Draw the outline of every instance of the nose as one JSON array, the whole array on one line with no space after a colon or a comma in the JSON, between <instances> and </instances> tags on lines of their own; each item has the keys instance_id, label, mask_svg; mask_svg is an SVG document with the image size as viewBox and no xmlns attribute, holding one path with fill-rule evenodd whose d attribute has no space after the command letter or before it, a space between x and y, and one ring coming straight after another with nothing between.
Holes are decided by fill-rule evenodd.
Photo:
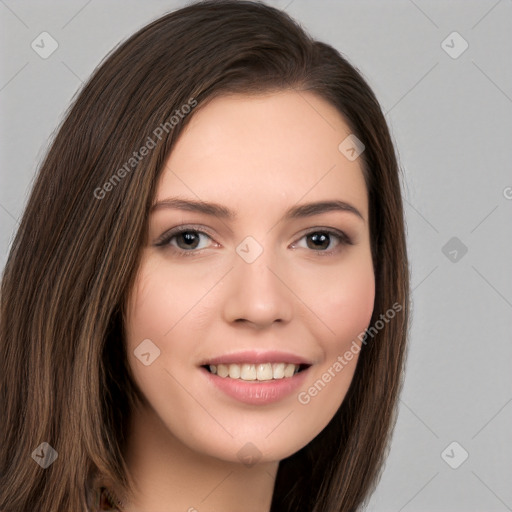
<instances>
[{"instance_id":1,"label":"nose","mask_svg":"<svg viewBox=\"0 0 512 512\"><path fill-rule=\"evenodd\" d=\"M225 321L231 323L236 322L245 323L259 329L268 327L275 323L287 323L291 320L293 311L293 294L288 287L286 276L276 267L276 263L269 251L265 250L254 262L248 263L237 256L235 260L235 267L229 274L229 283L225 285L225 296L223 312Z\"/></svg>"}]
</instances>

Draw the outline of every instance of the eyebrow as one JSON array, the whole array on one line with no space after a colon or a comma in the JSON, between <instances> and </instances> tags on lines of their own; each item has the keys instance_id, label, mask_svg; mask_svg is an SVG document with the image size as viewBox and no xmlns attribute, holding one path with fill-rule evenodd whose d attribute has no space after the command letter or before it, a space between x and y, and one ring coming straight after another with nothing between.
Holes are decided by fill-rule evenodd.
<instances>
[{"instance_id":1,"label":"eyebrow","mask_svg":"<svg viewBox=\"0 0 512 512\"><path fill-rule=\"evenodd\" d=\"M150 213L163 209L177 209L195 212L230 220L236 220L237 216L235 212L217 203L185 199L175 197L162 200L154 204L150 209ZM356 207L344 201L338 200L324 200L326 201L313 202L291 207L285 214L283 218L289 220L308 217L332 211L338 211L351 213L359 217L364 221L364 217Z\"/></svg>"}]
</instances>

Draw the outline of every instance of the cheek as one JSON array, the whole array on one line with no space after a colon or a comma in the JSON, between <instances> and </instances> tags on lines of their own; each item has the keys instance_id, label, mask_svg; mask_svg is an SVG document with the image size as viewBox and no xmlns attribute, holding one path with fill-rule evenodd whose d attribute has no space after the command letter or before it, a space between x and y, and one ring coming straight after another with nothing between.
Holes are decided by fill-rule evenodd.
<instances>
[{"instance_id":1,"label":"cheek","mask_svg":"<svg viewBox=\"0 0 512 512\"><path fill-rule=\"evenodd\" d=\"M146 396L150 399L167 378L164 373L170 353L168 347L180 318L186 313L187 291L180 286L180 291L179 295L175 293L176 285L176 279L171 280L165 273L162 265L157 268L156 262L146 262L140 267L137 278L128 303L126 325L126 342L129 362L135 379ZM136 355L150 352L148 366ZM173 353L179 352L180 347L173 347ZM144 347L143 351L138 347Z\"/></svg>"},{"instance_id":2,"label":"cheek","mask_svg":"<svg viewBox=\"0 0 512 512\"><path fill-rule=\"evenodd\" d=\"M308 435L313 436L320 432L332 418L342 403L351 384L362 344L358 337L368 328L373 312L375 293L375 280L371 260L362 257L354 260L353 265L340 266L336 273L331 270L325 275L324 287L318 285L310 289L310 299L316 298L314 310L321 322L316 319L310 325L323 354L322 360L313 368L309 379L297 397L304 420L304 430L311 429Z\"/></svg>"},{"instance_id":3,"label":"cheek","mask_svg":"<svg viewBox=\"0 0 512 512\"><path fill-rule=\"evenodd\" d=\"M157 339L166 344L183 321L187 322L192 316L196 315L196 310L201 308L194 308L206 291L209 280L193 274L189 271L177 271L163 261L153 260L148 260L141 267L131 294L128 309L127 327L128 343L133 344L146 338Z\"/></svg>"},{"instance_id":4,"label":"cheek","mask_svg":"<svg viewBox=\"0 0 512 512\"><path fill-rule=\"evenodd\" d=\"M333 282L331 300L327 300L326 315L333 330L336 334L337 348L342 348L349 343L368 327L373 312L375 295L375 283L373 270L366 267L353 269L339 280Z\"/></svg>"},{"instance_id":5,"label":"cheek","mask_svg":"<svg viewBox=\"0 0 512 512\"><path fill-rule=\"evenodd\" d=\"M368 327L373 312L375 295L375 279L371 259L367 254L355 253L353 257L342 265L337 266L335 270L331 268L325 268L320 271L316 270L315 274L307 276L302 283L302 294L304 301L316 315L316 322L310 321L315 330L315 338L321 343L325 356L329 357L351 343L362 332Z\"/></svg>"},{"instance_id":6,"label":"cheek","mask_svg":"<svg viewBox=\"0 0 512 512\"><path fill-rule=\"evenodd\" d=\"M159 397L163 388L168 389L174 381L169 373L184 380L184 362L195 360L208 319L204 311L202 298L212 286L211 280L216 278L213 272L202 271L192 268L184 268L178 271L163 260L147 258L140 267L127 307L126 330L126 341L129 364L135 379L146 396L151 400ZM148 365L143 364L136 354L149 352L159 355ZM138 347L145 347L143 351Z\"/></svg>"}]
</instances>

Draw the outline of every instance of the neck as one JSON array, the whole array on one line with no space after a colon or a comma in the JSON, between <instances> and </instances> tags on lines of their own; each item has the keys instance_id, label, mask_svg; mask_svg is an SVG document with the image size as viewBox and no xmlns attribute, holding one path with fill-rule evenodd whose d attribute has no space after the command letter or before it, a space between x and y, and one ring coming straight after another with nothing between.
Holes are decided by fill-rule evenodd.
<instances>
[{"instance_id":1,"label":"neck","mask_svg":"<svg viewBox=\"0 0 512 512\"><path fill-rule=\"evenodd\" d=\"M225 512L238 512L242 507L245 512L266 512L270 510L278 462L267 462L248 467L240 463L225 461L195 451L178 440L155 413L153 409L148 407L132 413L126 459L133 485L133 496L129 499L123 498L123 512L211 512L221 510Z\"/></svg>"}]
</instances>

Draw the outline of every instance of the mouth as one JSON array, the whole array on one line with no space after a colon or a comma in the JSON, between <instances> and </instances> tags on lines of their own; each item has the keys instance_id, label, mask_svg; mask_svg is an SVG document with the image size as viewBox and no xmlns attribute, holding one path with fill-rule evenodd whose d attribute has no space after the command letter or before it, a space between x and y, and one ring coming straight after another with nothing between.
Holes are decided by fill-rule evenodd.
<instances>
[{"instance_id":1,"label":"mouth","mask_svg":"<svg viewBox=\"0 0 512 512\"><path fill-rule=\"evenodd\" d=\"M250 351L233 352L206 359L200 362L199 367L208 385L216 396L227 396L237 402L254 406L263 406L277 403L285 399L289 399L298 388L307 380L310 369L316 362L293 353L275 350L263 351L248 350ZM217 391L221 391L222 395L216 395Z\"/></svg>"},{"instance_id":2,"label":"mouth","mask_svg":"<svg viewBox=\"0 0 512 512\"><path fill-rule=\"evenodd\" d=\"M206 364L201 367L210 373L219 377L233 379L248 382L259 382L272 381L291 378L304 371L312 365L304 363L299 364L287 362L268 362L254 364L250 363Z\"/></svg>"}]
</instances>

